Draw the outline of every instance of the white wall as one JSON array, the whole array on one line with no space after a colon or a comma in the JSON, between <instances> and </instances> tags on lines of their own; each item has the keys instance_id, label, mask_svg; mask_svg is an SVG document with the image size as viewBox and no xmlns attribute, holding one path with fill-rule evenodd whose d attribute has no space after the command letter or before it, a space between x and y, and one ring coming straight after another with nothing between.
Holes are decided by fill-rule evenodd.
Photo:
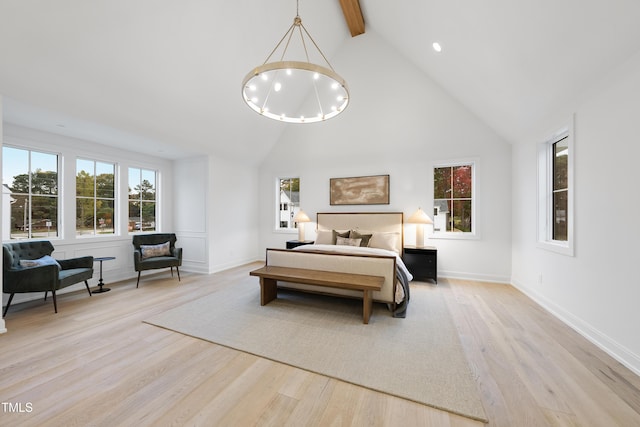
<instances>
[{"instance_id":1,"label":"white wall","mask_svg":"<svg viewBox=\"0 0 640 427\"><path fill-rule=\"evenodd\" d=\"M192 270L207 274L244 264L258 259L258 205L257 172L255 166L212 156L200 157L175 161L175 186L176 232L183 248L185 266L189 265Z\"/></svg>"},{"instance_id":2,"label":"white wall","mask_svg":"<svg viewBox=\"0 0 640 427\"><path fill-rule=\"evenodd\" d=\"M604 78L570 107L553 115L535 132L530 140L513 146L513 283L548 309L638 373L640 373L640 309L640 280L638 274L640 229L637 225L637 216L640 209L637 186L637 169L640 156L640 120L640 51L623 66ZM543 141L548 134L565 123L571 112L575 112L575 255L571 258L536 247L536 144Z\"/></svg>"},{"instance_id":3,"label":"white wall","mask_svg":"<svg viewBox=\"0 0 640 427\"><path fill-rule=\"evenodd\" d=\"M160 191L158 195L161 209L157 214L159 231L173 231L173 166L171 161L133 152L126 151L86 141L34 130L4 123L4 144L14 146L59 153L62 159L63 183L61 191L63 223L59 238L52 238L51 241L55 248L54 257L61 259L90 255L95 257L106 256L115 256L116 260L103 262L103 274L105 282L112 282L137 276L134 270L131 238L127 229L128 224L123 221L118 225L119 235L107 236L75 238L75 164L77 157L81 157L117 163L120 172L117 183L121 200L127 200L128 188L128 167L141 167L159 171L158 187ZM43 297L33 293L15 295L12 305L27 300ZM119 203L119 218L128 218L128 204ZM88 282L91 287L97 284L99 276L99 264L95 263L94 278ZM63 289L61 293L85 288L82 283ZM7 303L8 295L3 295L3 304Z\"/></svg>"},{"instance_id":4,"label":"white wall","mask_svg":"<svg viewBox=\"0 0 640 427\"><path fill-rule=\"evenodd\" d=\"M212 249L212 271L219 271L259 259L262 254L259 250L258 239L258 228L260 213L258 190L258 173L255 165L237 162L215 157L210 157L210 183L209 203L211 207L211 213L210 220L212 233L210 234Z\"/></svg>"},{"instance_id":5,"label":"white wall","mask_svg":"<svg viewBox=\"0 0 640 427\"><path fill-rule=\"evenodd\" d=\"M178 240L176 245L183 248L183 268L202 273L209 273L209 243L207 219L208 212L209 170L206 156L174 161L174 187L176 191L173 198L174 204L175 230Z\"/></svg>"},{"instance_id":6,"label":"white wall","mask_svg":"<svg viewBox=\"0 0 640 427\"><path fill-rule=\"evenodd\" d=\"M465 159L477 161L477 226L481 237L475 240L453 240L431 239L426 243L439 248L439 275L508 282L510 278L511 213L511 146L420 71L396 52L373 31L349 40L332 62L333 67L348 81L351 93L351 103L342 115L323 123L300 125L287 125L282 137L260 166L260 247L284 247L286 240L298 238L296 233L275 232L275 181L277 177L299 176L301 180L301 206L314 220L316 212L335 211L403 211L408 217L420 206L430 214L433 209L433 190L432 165L439 162ZM390 174L390 205L334 207L329 206L329 178L379 174ZM415 242L415 228L407 224L405 240L409 244ZM307 237L312 238L314 234L307 230ZM315 228L311 223L306 230Z\"/></svg>"}]
</instances>

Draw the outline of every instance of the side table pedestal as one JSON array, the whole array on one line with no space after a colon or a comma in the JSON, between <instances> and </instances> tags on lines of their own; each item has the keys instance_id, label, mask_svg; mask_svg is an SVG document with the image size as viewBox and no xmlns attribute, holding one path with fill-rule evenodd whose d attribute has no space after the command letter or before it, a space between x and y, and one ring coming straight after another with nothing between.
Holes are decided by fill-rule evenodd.
<instances>
[{"instance_id":1,"label":"side table pedestal","mask_svg":"<svg viewBox=\"0 0 640 427\"><path fill-rule=\"evenodd\" d=\"M104 285L103 278L103 271L102 267L103 265L103 261L114 260L117 258L113 257L96 257L98 258L94 258L94 262L97 261L100 263L100 269L99 284L98 282L99 289L97 289L90 291L93 293L102 293L107 292L111 290L110 288L104 288L103 285Z\"/></svg>"}]
</instances>

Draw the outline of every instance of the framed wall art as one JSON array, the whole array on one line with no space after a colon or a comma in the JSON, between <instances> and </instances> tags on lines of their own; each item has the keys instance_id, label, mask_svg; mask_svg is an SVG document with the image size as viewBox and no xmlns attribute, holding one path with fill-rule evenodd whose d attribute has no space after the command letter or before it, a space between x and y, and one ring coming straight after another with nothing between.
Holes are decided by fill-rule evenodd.
<instances>
[{"instance_id":1,"label":"framed wall art","mask_svg":"<svg viewBox=\"0 0 640 427\"><path fill-rule=\"evenodd\" d=\"M390 203L389 192L389 175L378 175L374 176L335 178L330 178L330 205L377 205Z\"/></svg>"}]
</instances>

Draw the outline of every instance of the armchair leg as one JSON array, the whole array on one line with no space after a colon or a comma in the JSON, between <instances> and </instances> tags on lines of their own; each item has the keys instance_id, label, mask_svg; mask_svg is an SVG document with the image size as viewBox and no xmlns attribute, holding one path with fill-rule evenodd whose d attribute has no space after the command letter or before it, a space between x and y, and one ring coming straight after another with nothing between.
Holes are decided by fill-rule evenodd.
<instances>
[{"instance_id":1,"label":"armchair leg","mask_svg":"<svg viewBox=\"0 0 640 427\"><path fill-rule=\"evenodd\" d=\"M57 312L57 303L55 290L52 290L53 301L54 305L54 310L56 314Z\"/></svg>"},{"instance_id":2,"label":"armchair leg","mask_svg":"<svg viewBox=\"0 0 640 427\"><path fill-rule=\"evenodd\" d=\"M179 268L180 267L176 266L176 269L179 281L180 281L180 277Z\"/></svg>"},{"instance_id":3,"label":"armchair leg","mask_svg":"<svg viewBox=\"0 0 640 427\"><path fill-rule=\"evenodd\" d=\"M139 270L138 275L136 287L137 289L139 285L140 276L141 274L141 270L140 272Z\"/></svg>"},{"instance_id":4,"label":"armchair leg","mask_svg":"<svg viewBox=\"0 0 640 427\"><path fill-rule=\"evenodd\" d=\"M45 302L47 299L47 297L48 291L45 291L44 300Z\"/></svg>"},{"instance_id":5,"label":"armchair leg","mask_svg":"<svg viewBox=\"0 0 640 427\"><path fill-rule=\"evenodd\" d=\"M87 291L88 291L90 296L92 296L92 293L89 287L87 280L83 281L85 282L85 287L86 285Z\"/></svg>"},{"instance_id":6,"label":"armchair leg","mask_svg":"<svg viewBox=\"0 0 640 427\"><path fill-rule=\"evenodd\" d=\"M5 317L9 307L15 294L13 293L11 293L8 301L4 311L3 314L3 318Z\"/></svg>"},{"instance_id":7,"label":"armchair leg","mask_svg":"<svg viewBox=\"0 0 640 427\"><path fill-rule=\"evenodd\" d=\"M170 267L171 273L172 278L173 276L173 266Z\"/></svg>"}]
</instances>

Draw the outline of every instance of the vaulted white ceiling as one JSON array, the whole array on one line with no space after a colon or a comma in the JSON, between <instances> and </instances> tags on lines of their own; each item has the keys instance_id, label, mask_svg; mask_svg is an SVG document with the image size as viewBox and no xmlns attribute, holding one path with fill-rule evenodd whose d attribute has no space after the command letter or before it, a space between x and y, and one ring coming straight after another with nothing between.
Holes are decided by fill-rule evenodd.
<instances>
[{"instance_id":1,"label":"vaulted white ceiling","mask_svg":"<svg viewBox=\"0 0 640 427\"><path fill-rule=\"evenodd\" d=\"M240 83L251 67L261 64L290 25L296 12L295 0L247 0L243 1L199 0L0 0L0 92L4 97L4 121L40 129L173 158L208 152L256 163L271 149L287 126L300 126L280 123L260 117L242 103ZM574 99L640 49L640 3L636 0L494 0L472 1L400 0L394 1L360 0L367 30L377 33L507 140L518 143L544 116ZM300 0L300 17L329 59L351 38L338 0ZM436 54L430 45L437 40L444 49Z\"/></svg>"}]
</instances>

